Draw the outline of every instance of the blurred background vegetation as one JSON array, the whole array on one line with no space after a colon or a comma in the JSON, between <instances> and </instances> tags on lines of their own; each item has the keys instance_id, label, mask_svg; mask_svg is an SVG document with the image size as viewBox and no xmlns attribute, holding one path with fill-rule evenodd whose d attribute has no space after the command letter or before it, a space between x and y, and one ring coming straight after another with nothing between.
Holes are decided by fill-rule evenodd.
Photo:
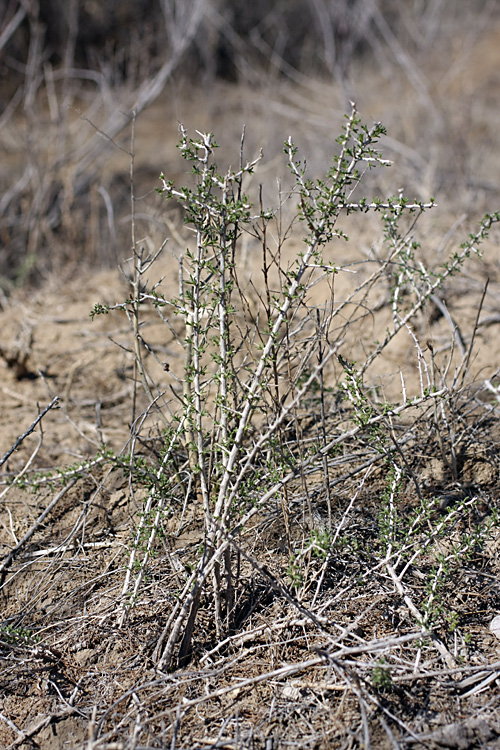
<instances>
[{"instance_id":1,"label":"blurred background vegetation","mask_svg":"<svg viewBox=\"0 0 500 750\"><path fill-rule=\"evenodd\" d=\"M247 126L247 149L266 148L269 166L259 179L271 183L281 175L280 146L289 134L299 143L313 174L323 168L350 101L354 99L364 120L382 120L389 130L383 146L397 165L388 182L374 183L374 190L395 192L402 186L423 200L433 195L459 213L497 209L499 136L497 124L500 81L500 9L496 0L323 0L256 0L252 3L223 0L4 0L0 14L0 283L3 290L82 263L101 266L113 264L130 254L130 152L134 150L135 209L145 234L166 235L165 208L154 193L160 171L175 179L179 164L174 147L179 119L191 129L210 129L231 148L238 147L243 123ZM131 146L132 122L135 126L135 142Z\"/></svg>"}]
</instances>

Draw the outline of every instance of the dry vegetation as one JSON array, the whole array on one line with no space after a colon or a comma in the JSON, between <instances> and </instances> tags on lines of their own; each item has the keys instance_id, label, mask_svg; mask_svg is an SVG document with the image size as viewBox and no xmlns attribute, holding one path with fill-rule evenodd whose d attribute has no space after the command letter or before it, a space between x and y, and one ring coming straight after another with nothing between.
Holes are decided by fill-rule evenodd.
<instances>
[{"instance_id":1,"label":"dry vegetation","mask_svg":"<svg viewBox=\"0 0 500 750\"><path fill-rule=\"evenodd\" d=\"M0 23L3 164L0 168L2 429L0 547L0 743L1 747L100 750L171 748L499 748L500 642L489 624L500 614L498 503L500 456L498 204L499 15L494 3L428 2L295 2L246 4L207 0L92 4L10 0Z\"/></svg>"}]
</instances>

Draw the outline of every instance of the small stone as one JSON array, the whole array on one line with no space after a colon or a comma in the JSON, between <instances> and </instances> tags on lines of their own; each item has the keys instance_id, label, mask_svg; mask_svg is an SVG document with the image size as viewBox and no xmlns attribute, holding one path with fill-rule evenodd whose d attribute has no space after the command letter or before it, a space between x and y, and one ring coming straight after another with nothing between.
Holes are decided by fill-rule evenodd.
<instances>
[{"instance_id":1,"label":"small stone","mask_svg":"<svg viewBox=\"0 0 500 750\"><path fill-rule=\"evenodd\" d=\"M490 624L489 628L493 635L495 635L499 640L500 638L500 616L495 616L490 623Z\"/></svg>"}]
</instances>

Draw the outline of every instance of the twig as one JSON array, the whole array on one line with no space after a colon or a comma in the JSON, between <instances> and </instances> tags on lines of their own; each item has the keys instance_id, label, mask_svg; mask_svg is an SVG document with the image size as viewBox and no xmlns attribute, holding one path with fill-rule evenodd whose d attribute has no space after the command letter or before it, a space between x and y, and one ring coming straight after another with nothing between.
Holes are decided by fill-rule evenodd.
<instances>
[{"instance_id":1,"label":"twig","mask_svg":"<svg viewBox=\"0 0 500 750\"><path fill-rule=\"evenodd\" d=\"M59 396L55 396L48 406L46 406L39 416L35 420L25 433L19 436L14 444L4 455L0 461L0 467L5 463L15 450L19 447L26 437L30 435L47 412L57 404L59 400Z\"/></svg>"},{"instance_id":2,"label":"twig","mask_svg":"<svg viewBox=\"0 0 500 750\"><path fill-rule=\"evenodd\" d=\"M76 713L76 708L69 707L59 712L48 714L26 731L22 731L18 738L5 749L10 750L24 743L54 721L57 721L63 719Z\"/></svg>"},{"instance_id":3,"label":"twig","mask_svg":"<svg viewBox=\"0 0 500 750\"><path fill-rule=\"evenodd\" d=\"M453 319L444 301L439 298L436 294L432 294L429 298L433 303L437 307L448 323L451 329L457 345L463 358L466 356L465 342L457 323Z\"/></svg>"},{"instance_id":4,"label":"twig","mask_svg":"<svg viewBox=\"0 0 500 750\"><path fill-rule=\"evenodd\" d=\"M6 571L18 553L26 543L30 539L59 501L76 483L80 477L75 477L68 482L68 483L56 496L38 518L21 540L8 554L3 560L0 566L0 584L3 584Z\"/></svg>"},{"instance_id":5,"label":"twig","mask_svg":"<svg viewBox=\"0 0 500 750\"><path fill-rule=\"evenodd\" d=\"M398 592L408 608L415 618L417 622L422 624L422 630L426 630L424 619L412 600L405 591L400 579L394 569L390 564L386 564L386 568L395 585ZM456 667L456 663L453 657L446 647L436 635L431 633L431 638L433 643L443 658L448 668L452 669Z\"/></svg>"}]
</instances>

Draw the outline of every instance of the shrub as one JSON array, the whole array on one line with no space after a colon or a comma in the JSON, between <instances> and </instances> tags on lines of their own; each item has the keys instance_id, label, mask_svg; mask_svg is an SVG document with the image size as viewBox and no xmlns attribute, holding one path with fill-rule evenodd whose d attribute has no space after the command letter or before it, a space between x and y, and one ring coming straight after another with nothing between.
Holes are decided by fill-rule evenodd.
<instances>
[{"instance_id":1,"label":"shrub","mask_svg":"<svg viewBox=\"0 0 500 750\"><path fill-rule=\"evenodd\" d=\"M154 651L160 670L189 661L200 605L210 590L218 641L234 629L242 559L301 611L300 595L311 583L301 562L322 561L317 595L355 497L333 531L332 472L351 460L354 474L380 468L390 476L384 502L379 558L401 588L393 563L414 559L414 537L429 517L424 510L403 529L395 526L397 498L403 478L420 490L407 456L408 434L397 438L396 427L405 416L413 421L431 410L437 425L457 395L459 381L470 360L470 349L465 351L450 384L446 378L452 360L438 377L432 346L426 356L412 327L421 311L450 277L459 273L470 254L479 254L481 243L500 215L486 216L475 233L440 265L428 265L413 232L418 218L434 204L410 202L402 193L384 200L357 196L367 170L388 166L377 147L384 130L380 124L363 125L354 107L337 142L339 147L324 178L311 181L291 139L283 145L293 183L284 202L298 202L292 225L301 229L302 239L299 245L283 224L284 209L266 209L260 197L253 201L245 194L245 181L258 167L261 156L245 162L242 145L239 169L219 172L214 159L216 144L211 134L199 133L193 139L181 128L180 154L191 165L194 184L179 188L162 176L162 195L181 204L194 241L179 259L179 296L171 299L162 293L161 279L150 281L164 246L150 255L135 240L130 298L107 309L97 305L92 314L122 310L132 325L136 370L148 402L143 418L133 421L133 445L147 416L156 413L164 429L160 462L151 468L151 485L131 551L124 587L121 624L138 596L165 516L193 503L203 518L198 555L192 560ZM354 269L331 261L331 246L349 241L342 224L352 214L361 222L366 214L379 215L383 229L383 251L357 265L357 283L339 299L334 291L338 275ZM153 311L163 320L166 335L182 342L185 360L173 402L148 373L143 352L156 353L143 334L142 319ZM409 394L403 376L398 402L388 403L365 378L401 331L413 342L419 388ZM251 556L245 545L253 518L268 514L281 516L288 567L275 576ZM363 341L361 361L353 361L353 330L378 310L391 310L391 322L378 342ZM328 521L329 533L310 536L309 546L302 548L295 521L298 512L310 530ZM247 241L260 248L261 268L248 276L243 251ZM423 628L428 626L437 591L435 585L425 603L426 615L411 610ZM297 595L291 595L278 578L287 571ZM443 521L429 536L432 541L449 526ZM320 303L313 302L312 291L321 288L325 294ZM384 304L375 309L374 294L383 293ZM433 580L442 579L442 563Z\"/></svg>"}]
</instances>

